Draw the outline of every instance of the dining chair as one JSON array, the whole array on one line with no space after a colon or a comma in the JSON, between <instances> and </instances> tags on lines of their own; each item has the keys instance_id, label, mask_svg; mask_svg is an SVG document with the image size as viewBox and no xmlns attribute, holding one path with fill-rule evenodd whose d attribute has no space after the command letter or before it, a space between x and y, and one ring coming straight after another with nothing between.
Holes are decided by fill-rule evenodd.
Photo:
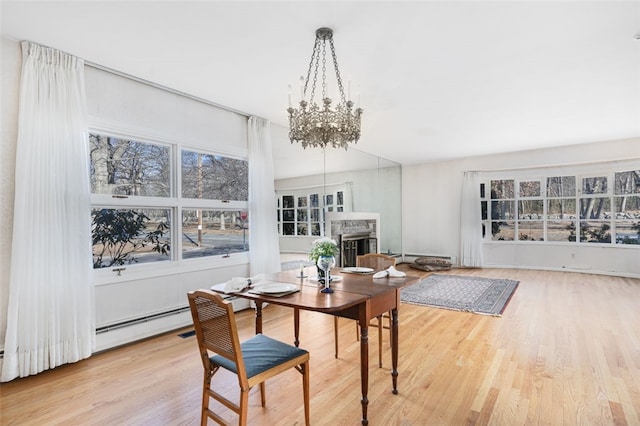
<instances>
[{"instance_id":1,"label":"dining chair","mask_svg":"<svg viewBox=\"0 0 640 426\"><path fill-rule=\"evenodd\" d=\"M356 257L356 266L372 268L376 272L381 271L396 265L396 258L384 254L374 253L370 253L362 255ZM390 314L385 314L376 317L377 323L370 323L369 327L376 327L378 331L379 367L382 368L382 328L389 329L391 334ZM338 335L338 323L339 317L335 316L334 323L335 358L337 358L339 350ZM356 337L358 341L360 337L360 331L356 320ZM383 319L388 319L389 325L384 327L383 323Z\"/></svg>"},{"instance_id":2,"label":"dining chair","mask_svg":"<svg viewBox=\"0 0 640 426\"><path fill-rule=\"evenodd\" d=\"M303 395L305 418L305 425L310 425L309 402L309 355L307 351L271 338L262 334L258 334L240 344L232 303L224 300L220 295L209 290L198 290L187 293L198 345L204 369L204 374L201 419L201 425L206 425L209 418L222 425L230 424L218 414L208 408L211 397L235 413L239 416L239 425L243 426L247 424L249 390L256 385L260 384L261 406L265 407L265 380L294 367L303 376ZM239 405L216 391L212 386L212 378L221 367L237 375L240 390Z\"/></svg>"}]
</instances>

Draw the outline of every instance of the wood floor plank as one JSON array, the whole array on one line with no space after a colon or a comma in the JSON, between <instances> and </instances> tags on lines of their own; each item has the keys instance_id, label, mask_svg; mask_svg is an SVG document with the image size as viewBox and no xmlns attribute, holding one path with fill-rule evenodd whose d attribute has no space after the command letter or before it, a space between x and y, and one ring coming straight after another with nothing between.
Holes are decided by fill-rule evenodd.
<instances>
[{"instance_id":1,"label":"wood floor plank","mask_svg":"<svg viewBox=\"0 0 640 426\"><path fill-rule=\"evenodd\" d=\"M405 304L400 307L399 394L391 394L389 335L384 333L383 368L377 368L377 332L370 335L369 425L520 425L537 424L640 425L640 283L638 279L560 272L505 269L457 269L447 273L521 281L501 318ZM199 425L202 369L194 337L182 338L176 336L184 329L92 356L87 360L0 385L0 425L72 424L77 425ZM314 425L359 425L360 417L359 343L355 338L352 321L340 321L340 358L333 358L333 317L316 313L301 312L301 346L311 352L311 420ZM250 394L249 425L300 425L304 423L300 375L293 371L267 382L267 406L262 409L256 388ZM263 328L265 333L289 343L292 339L292 311L272 304L264 309ZM252 335L254 324L253 312L249 309L236 315L242 340ZM233 375L220 373L216 377L219 388L231 398L237 398L237 383ZM397 268L422 276L429 274L401 265Z\"/></svg>"}]
</instances>

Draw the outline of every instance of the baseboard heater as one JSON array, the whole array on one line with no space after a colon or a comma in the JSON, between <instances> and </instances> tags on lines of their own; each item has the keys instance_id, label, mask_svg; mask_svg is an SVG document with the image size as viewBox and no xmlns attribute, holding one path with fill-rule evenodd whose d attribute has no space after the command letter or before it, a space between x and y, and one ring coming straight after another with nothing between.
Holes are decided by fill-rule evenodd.
<instances>
[{"instance_id":1,"label":"baseboard heater","mask_svg":"<svg viewBox=\"0 0 640 426\"><path fill-rule=\"evenodd\" d=\"M96 334L100 334L115 330L133 325L142 323L166 317L182 313L190 310L189 306L179 308L167 311L146 316L138 318L125 321L118 323L96 328Z\"/></svg>"},{"instance_id":2,"label":"baseboard heater","mask_svg":"<svg viewBox=\"0 0 640 426\"><path fill-rule=\"evenodd\" d=\"M167 317L173 315L179 314L190 310L189 306L179 308L167 311L146 316L106 326L96 328L96 334L100 334L115 330L133 325ZM0 359L4 359L4 348L0 352Z\"/></svg>"}]
</instances>

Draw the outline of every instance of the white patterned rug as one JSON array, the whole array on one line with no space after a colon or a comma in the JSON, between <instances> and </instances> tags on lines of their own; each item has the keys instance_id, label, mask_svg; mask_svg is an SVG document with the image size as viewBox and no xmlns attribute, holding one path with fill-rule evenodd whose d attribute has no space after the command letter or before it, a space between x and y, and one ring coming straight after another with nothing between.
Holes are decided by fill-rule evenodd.
<instances>
[{"instance_id":1,"label":"white patterned rug","mask_svg":"<svg viewBox=\"0 0 640 426\"><path fill-rule=\"evenodd\" d=\"M500 316L505 308L518 285L519 281L504 279L494 279L478 277L434 274L417 283L401 290L401 301L408 303L488 315Z\"/></svg>"}]
</instances>

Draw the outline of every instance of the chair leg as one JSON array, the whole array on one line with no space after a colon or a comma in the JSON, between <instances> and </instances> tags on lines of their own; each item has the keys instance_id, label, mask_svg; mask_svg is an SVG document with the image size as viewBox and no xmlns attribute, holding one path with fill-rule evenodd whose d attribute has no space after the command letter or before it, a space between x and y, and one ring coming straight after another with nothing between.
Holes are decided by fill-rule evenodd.
<instances>
[{"instance_id":1,"label":"chair leg","mask_svg":"<svg viewBox=\"0 0 640 426\"><path fill-rule=\"evenodd\" d=\"M249 389L243 390L241 388L240 401L239 426L246 426L248 417L248 403Z\"/></svg>"},{"instance_id":2,"label":"chair leg","mask_svg":"<svg viewBox=\"0 0 640 426\"><path fill-rule=\"evenodd\" d=\"M266 406L266 393L265 382L263 381L260 385L261 402L261 406L264 407Z\"/></svg>"},{"instance_id":3,"label":"chair leg","mask_svg":"<svg viewBox=\"0 0 640 426\"><path fill-rule=\"evenodd\" d=\"M204 376L203 384L202 403L201 426L207 426L208 422L208 409L210 398L209 390L211 383L211 374L207 371L205 371Z\"/></svg>"},{"instance_id":4,"label":"chair leg","mask_svg":"<svg viewBox=\"0 0 640 426\"><path fill-rule=\"evenodd\" d=\"M337 360L338 356L339 349L338 330L338 317L334 315L334 333L335 357Z\"/></svg>"},{"instance_id":5,"label":"chair leg","mask_svg":"<svg viewBox=\"0 0 640 426\"><path fill-rule=\"evenodd\" d=\"M382 368L382 334L383 320L382 316L378 316L377 318L378 330L378 339L379 359L379 368Z\"/></svg>"},{"instance_id":6,"label":"chair leg","mask_svg":"<svg viewBox=\"0 0 640 426\"><path fill-rule=\"evenodd\" d=\"M305 425L308 426L310 425L310 388L309 383L310 385L309 374L309 360L302 365L303 387L304 410L305 414Z\"/></svg>"},{"instance_id":7,"label":"chair leg","mask_svg":"<svg viewBox=\"0 0 640 426\"><path fill-rule=\"evenodd\" d=\"M393 335L392 320L391 316L392 316L391 312L388 312L388 324L390 340L390 346L393 339Z\"/></svg>"}]
</instances>

